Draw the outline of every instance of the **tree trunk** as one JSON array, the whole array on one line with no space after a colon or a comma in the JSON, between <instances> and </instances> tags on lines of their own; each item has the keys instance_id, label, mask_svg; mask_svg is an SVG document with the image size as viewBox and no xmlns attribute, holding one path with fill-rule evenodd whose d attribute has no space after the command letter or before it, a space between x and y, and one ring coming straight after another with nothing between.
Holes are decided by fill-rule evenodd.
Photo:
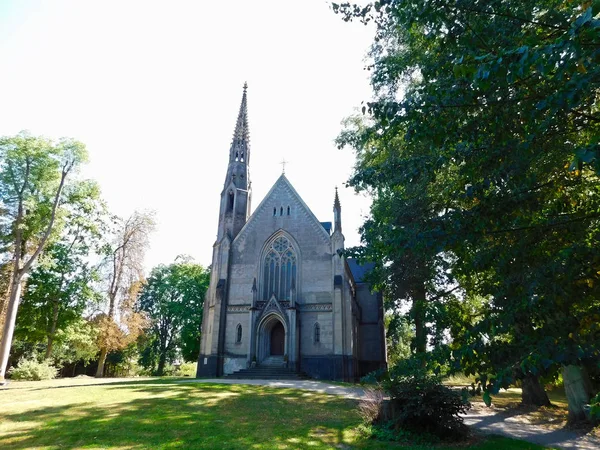
<instances>
[{"instance_id":1,"label":"tree trunk","mask_svg":"<svg viewBox=\"0 0 600 450\"><path fill-rule=\"evenodd\" d=\"M108 350L107 352L107 348L102 348L100 352L100 353L97 370L95 375L98 379L99 378L103 377L104 373L104 368L107 356Z\"/></svg>"},{"instance_id":2,"label":"tree trunk","mask_svg":"<svg viewBox=\"0 0 600 450\"><path fill-rule=\"evenodd\" d=\"M522 380L522 405L545 406L550 406L551 403L545 390L539 380L539 376L529 375Z\"/></svg>"},{"instance_id":3,"label":"tree trunk","mask_svg":"<svg viewBox=\"0 0 600 450\"><path fill-rule=\"evenodd\" d=\"M51 327L50 331L47 337L47 346L45 355L45 359L50 358L53 346L54 336L55 336L58 318L59 312L59 302L55 299L53 306L53 315Z\"/></svg>"},{"instance_id":4,"label":"tree trunk","mask_svg":"<svg viewBox=\"0 0 600 450\"><path fill-rule=\"evenodd\" d=\"M2 337L0 344L0 381L1 383L4 379L7 368L8 359L13 337L15 326L21 291L21 278L16 275L13 278L11 285L11 290L7 308L6 318L3 330Z\"/></svg>"},{"instance_id":5,"label":"tree trunk","mask_svg":"<svg viewBox=\"0 0 600 450\"><path fill-rule=\"evenodd\" d=\"M570 365L562 367L562 372L565 391L568 402L568 422L571 423L588 420L584 406L589 404L591 396L589 389L590 383L587 374L581 366Z\"/></svg>"},{"instance_id":6,"label":"tree trunk","mask_svg":"<svg viewBox=\"0 0 600 450\"><path fill-rule=\"evenodd\" d=\"M161 352L157 369L157 375L161 377L164 373L164 369L166 364L166 350Z\"/></svg>"},{"instance_id":7,"label":"tree trunk","mask_svg":"<svg viewBox=\"0 0 600 450\"><path fill-rule=\"evenodd\" d=\"M427 335L425 323L425 306L426 298L425 285L420 284L414 291L413 304L413 315L415 327L415 350L417 355L423 355L426 351Z\"/></svg>"}]
</instances>

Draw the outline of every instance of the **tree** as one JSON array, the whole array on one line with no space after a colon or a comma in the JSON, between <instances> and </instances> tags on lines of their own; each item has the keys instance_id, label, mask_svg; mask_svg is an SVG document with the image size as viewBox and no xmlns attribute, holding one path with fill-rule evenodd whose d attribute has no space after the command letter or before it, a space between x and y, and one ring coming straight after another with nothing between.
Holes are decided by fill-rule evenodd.
<instances>
[{"instance_id":1,"label":"tree","mask_svg":"<svg viewBox=\"0 0 600 450\"><path fill-rule=\"evenodd\" d=\"M117 350L125 347L137 339L146 325L144 317L136 311L135 304L143 279L143 260L148 244L148 239L155 226L152 214L136 212L126 220L117 219L113 242L105 247L106 258L104 263L106 288L106 311L96 316L95 320L99 329L99 343L100 353L96 377L102 377L104 372L104 366L108 352L112 350Z\"/></svg>"},{"instance_id":2,"label":"tree","mask_svg":"<svg viewBox=\"0 0 600 450\"><path fill-rule=\"evenodd\" d=\"M183 357L187 361L196 360L199 351L200 331L202 320L202 311L204 297L209 284L209 272L200 265L194 263L188 258L180 262L176 261L168 266L162 265L155 267L141 291L139 298L139 308L147 314L152 322L152 326L148 334L142 361L146 367L150 367L155 370L157 375L163 375L166 363L173 360L176 356L176 348L181 348Z\"/></svg>"},{"instance_id":3,"label":"tree","mask_svg":"<svg viewBox=\"0 0 600 450\"><path fill-rule=\"evenodd\" d=\"M92 255L100 249L101 239L105 231L106 209L99 197L99 189L95 183L87 181L72 186L66 194L69 199L60 221L64 224L59 237L49 245L39 258L39 264L31 271L20 307L21 313L17 322L15 337L34 343L46 341L45 359L51 357L54 343L58 332L67 328L70 323L78 321L86 308L99 302L99 294L97 287L99 280L99 269L91 260Z\"/></svg>"},{"instance_id":4,"label":"tree","mask_svg":"<svg viewBox=\"0 0 600 450\"><path fill-rule=\"evenodd\" d=\"M69 364L73 364L73 372L76 368L78 362L82 361L84 365L89 364L97 355L99 350L97 344L97 330L92 323L81 317L71 322L65 327L56 331L56 337L57 345L53 353L52 358L57 366L64 366Z\"/></svg>"},{"instance_id":5,"label":"tree","mask_svg":"<svg viewBox=\"0 0 600 450\"><path fill-rule=\"evenodd\" d=\"M415 180L421 184L413 191L416 203L433 206L425 222L404 247L410 249L426 245L449 263L448 270L465 298L482 298L481 318L460 328L451 348L454 367L479 373L488 394L519 379L524 380L523 400L539 405L548 402L538 377L563 367L568 378L575 374L576 395L568 395L572 420L583 416L582 402L574 398L590 398L585 389L585 366L598 362L599 328L590 323L600 310L598 243L600 239L600 147L600 117L598 109L600 22L596 19L600 4L563 2L558 0L480 1L420 0L408 2L398 1L376 2L367 6L333 5L348 20L355 18L376 24L376 36L371 52L375 100L364 107L371 120L363 129L348 130L343 139L358 150L360 163L355 178L364 179L389 209ZM391 192L388 200L380 196L380 191Z\"/></svg>"},{"instance_id":6,"label":"tree","mask_svg":"<svg viewBox=\"0 0 600 450\"><path fill-rule=\"evenodd\" d=\"M9 230L12 269L10 275L10 292L0 348L0 381L4 378L14 331L22 285L26 276L44 248L54 229L56 217L60 214L64 200L63 191L68 178L86 158L85 146L79 142L65 138L56 143L44 138L32 136L25 131L15 136L0 138L0 203L6 211L2 221Z\"/></svg>"}]
</instances>

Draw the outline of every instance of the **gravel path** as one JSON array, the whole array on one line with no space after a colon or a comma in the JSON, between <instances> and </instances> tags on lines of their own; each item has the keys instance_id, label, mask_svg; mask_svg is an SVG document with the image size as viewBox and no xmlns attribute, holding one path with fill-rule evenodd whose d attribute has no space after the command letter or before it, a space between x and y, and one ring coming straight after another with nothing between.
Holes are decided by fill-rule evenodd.
<instances>
[{"instance_id":1,"label":"gravel path","mask_svg":"<svg viewBox=\"0 0 600 450\"><path fill-rule=\"evenodd\" d=\"M550 429L528 423L523 417L507 412L477 408L470 411L464 415L465 423L474 429L484 433L495 434L523 440L548 447L573 450L600 450L600 439L585 435L581 432L559 429ZM364 393L364 389L358 387L338 385L321 381L307 380L245 380L223 379L189 379L180 382L194 382L228 384L238 384L261 385L279 388L291 388L315 391L328 394L341 395L348 398L359 399Z\"/></svg>"}]
</instances>

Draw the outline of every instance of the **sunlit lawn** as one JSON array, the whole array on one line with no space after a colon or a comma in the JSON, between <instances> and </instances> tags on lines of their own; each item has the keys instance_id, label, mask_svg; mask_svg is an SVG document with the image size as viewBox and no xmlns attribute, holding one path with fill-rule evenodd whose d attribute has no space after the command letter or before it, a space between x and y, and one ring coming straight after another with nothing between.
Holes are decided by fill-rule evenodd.
<instances>
[{"instance_id":1,"label":"sunlit lawn","mask_svg":"<svg viewBox=\"0 0 600 450\"><path fill-rule=\"evenodd\" d=\"M391 443L366 438L356 430L361 421L356 411L356 401L319 393L254 386L195 383L180 383L175 380L144 380L98 385L91 378L85 386L79 381L58 380L50 382L11 383L8 388L0 391L0 449L100 449L191 449L198 448L221 449L238 449L352 448L381 449L393 447ZM472 449L541 449L535 445L499 438L492 438L478 442Z\"/></svg>"}]
</instances>

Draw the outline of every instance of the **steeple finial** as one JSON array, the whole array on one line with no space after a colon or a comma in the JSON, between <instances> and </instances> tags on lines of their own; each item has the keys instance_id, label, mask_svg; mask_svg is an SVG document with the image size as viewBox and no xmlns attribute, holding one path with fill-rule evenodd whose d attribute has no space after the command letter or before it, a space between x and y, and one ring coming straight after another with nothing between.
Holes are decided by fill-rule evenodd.
<instances>
[{"instance_id":1,"label":"steeple finial","mask_svg":"<svg viewBox=\"0 0 600 450\"><path fill-rule=\"evenodd\" d=\"M241 103L231 145L230 160L232 161L249 162L249 140L250 142L249 132L247 106L247 83L245 82L243 86L243 94Z\"/></svg>"},{"instance_id":2,"label":"steeple finial","mask_svg":"<svg viewBox=\"0 0 600 450\"><path fill-rule=\"evenodd\" d=\"M334 205L333 209L334 215L334 231L340 231L341 233L341 206L338 193L338 189L336 185L335 190Z\"/></svg>"}]
</instances>

